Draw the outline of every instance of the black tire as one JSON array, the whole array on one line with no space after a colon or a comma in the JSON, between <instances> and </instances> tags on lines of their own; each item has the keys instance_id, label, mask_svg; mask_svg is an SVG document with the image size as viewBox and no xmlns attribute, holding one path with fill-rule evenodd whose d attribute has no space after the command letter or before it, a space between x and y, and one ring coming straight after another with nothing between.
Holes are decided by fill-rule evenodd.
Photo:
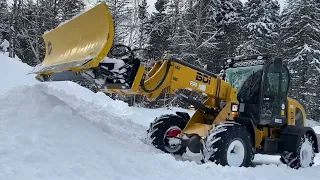
<instances>
[{"instance_id":1,"label":"black tire","mask_svg":"<svg viewBox=\"0 0 320 180\"><path fill-rule=\"evenodd\" d=\"M310 167L314 164L315 152L315 144L312 136L308 133L305 133L301 138L299 142L298 148L297 148L296 152L292 152L284 151L281 156L280 161L284 164L285 164L289 167L295 169ZM305 156L305 152L307 152L307 156Z\"/></svg>"},{"instance_id":2,"label":"black tire","mask_svg":"<svg viewBox=\"0 0 320 180\"><path fill-rule=\"evenodd\" d=\"M149 144L150 144L166 153L168 153L176 155L181 155L186 152L186 147L182 147L182 145L175 146L171 150L168 141L165 137L166 132L171 128L175 127L177 130L177 126L181 131L186 127L188 120L184 119L179 116L170 114L171 115L164 115L160 117L155 119L150 125L149 129L147 131L147 137Z\"/></svg>"},{"instance_id":3,"label":"black tire","mask_svg":"<svg viewBox=\"0 0 320 180\"><path fill-rule=\"evenodd\" d=\"M233 122L226 122L216 126L216 127L210 130L207 136L204 140L204 144L205 144L203 152L204 158L204 162L213 162L219 165L225 166L248 167L251 165L254 154L254 149L252 144L251 137L250 133L247 131L245 127L240 124ZM231 162L233 155L229 156L231 155L233 150L238 151L233 153L237 154L238 152L239 157L234 159L238 161L234 163ZM229 147L237 147L237 149L229 149Z\"/></svg>"}]
</instances>

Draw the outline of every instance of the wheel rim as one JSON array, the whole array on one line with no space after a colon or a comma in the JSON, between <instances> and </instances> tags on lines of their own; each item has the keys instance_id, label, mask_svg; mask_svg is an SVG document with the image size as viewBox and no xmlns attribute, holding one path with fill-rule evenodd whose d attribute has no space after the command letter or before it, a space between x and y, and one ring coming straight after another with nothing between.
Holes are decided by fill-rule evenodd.
<instances>
[{"instance_id":1,"label":"wheel rim","mask_svg":"<svg viewBox=\"0 0 320 180\"><path fill-rule=\"evenodd\" d=\"M300 161L301 167L310 167L311 163L312 165L314 150L313 152L313 147L310 141L306 138L302 145L301 144L300 155Z\"/></svg>"},{"instance_id":2,"label":"wheel rim","mask_svg":"<svg viewBox=\"0 0 320 180\"><path fill-rule=\"evenodd\" d=\"M229 146L227 152L227 161L229 166L233 166L240 167L243 163L245 156L245 147L241 141L239 140L234 140Z\"/></svg>"},{"instance_id":3,"label":"wheel rim","mask_svg":"<svg viewBox=\"0 0 320 180\"><path fill-rule=\"evenodd\" d=\"M164 148L170 153L172 153L176 152L181 148L181 144L178 143L170 144L170 142L175 142L177 139L172 138L175 137L181 133L182 131L178 126L174 126L172 127L171 127L165 132L163 140L164 144Z\"/></svg>"}]
</instances>

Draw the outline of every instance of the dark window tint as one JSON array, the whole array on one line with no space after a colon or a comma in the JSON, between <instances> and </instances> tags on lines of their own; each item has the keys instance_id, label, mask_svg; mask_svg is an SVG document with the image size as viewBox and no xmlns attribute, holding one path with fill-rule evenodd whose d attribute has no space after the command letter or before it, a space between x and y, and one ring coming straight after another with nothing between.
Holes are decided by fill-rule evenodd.
<instances>
[{"instance_id":1,"label":"dark window tint","mask_svg":"<svg viewBox=\"0 0 320 180\"><path fill-rule=\"evenodd\" d=\"M240 90L238 92L238 98L239 102L244 103L249 103L254 104L258 103L258 99L260 90L261 78L262 74L262 70L259 70L256 72L253 71L251 75L247 78Z\"/></svg>"},{"instance_id":2,"label":"dark window tint","mask_svg":"<svg viewBox=\"0 0 320 180\"><path fill-rule=\"evenodd\" d=\"M295 119L295 125L298 127L302 127L303 125L303 120L302 111L298 108L296 108Z\"/></svg>"},{"instance_id":3,"label":"dark window tint","mask_svg":"<svg viewBox=\"0 0 320 180\"><path fill-rule=\"evenodd\" d=\"M289 73L287 69L285 68L283 68L282 73L281 89L281 93L280 96L285 98L287 94L289 82Z\"/></svg>"},{"instance_id":4,"label":"dark window tint","mask_svg":"<svg viewBox=\"0 0 320 180\"><path fill-rule=\"evenodd\" d=\"M267 74L267 78L265 86L265 97L276 97L278 96L279 86L279 82L280 74L278 73L274 73L270 72Z\"/></svg>"},{"instance_id":5,"label":"dark window tint","mask_svg":"<svg viewBox=\"0 0 320 180\"><path fill-rule=\"evenodd\" d=\"M282 73L274 73L273 70L273 64L271 64L268 69L267 74L267 78L265 82L265 95L264 97L272 98L281 96L279 97L282 99L286 98L286 95L288 90L289 74L288 70L284 67L282 69ZM280 77L281 79L281 87L279 87L280 85ZM279 76L281 75L282 77Z\"/></svg>"}]
</instances>

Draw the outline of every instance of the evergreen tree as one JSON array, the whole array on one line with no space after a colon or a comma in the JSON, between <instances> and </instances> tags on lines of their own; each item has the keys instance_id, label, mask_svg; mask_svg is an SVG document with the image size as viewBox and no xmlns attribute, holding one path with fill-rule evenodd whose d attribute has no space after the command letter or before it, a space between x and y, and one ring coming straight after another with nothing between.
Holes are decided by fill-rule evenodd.
<instances>
[{"instance_id":1,"label":"evergreen tree","mask_svg":"<svg viewBox=\"0 0 320 180\"><path fill-rule=\"evenodd\" d=\"M21 58L22 58L24 62L29 64L30 65L35 65L41 62L40 59L40 50L45 47L41 47L40 43L42 38L40 32L41 34L41 22L40 24L41 17L40 19L41 14L39 6L39 0L26 0L22 5L20 17L18 21L19 34L18 38L19 44L19 52L17 52L17 55Z\"/></svg>"},{"instance_id":2,"label":"evergreen tree","mask_svg":"<svg viewBox=\"0 0 320 180\"><path fill-rule=\"evenodd\" d=\"M85 5L83 0L62 0L57 2L59 2L59 13L58 15L60 22L64 22L64 21L72 19L73 17L77 15L84 10Z\"/></svg>"},{"instance_id":3,"label":"evergreen tree","mask_svg":"<svg viewBox=\"0 0 320 180\"><path fill-rule=\"evenodd\" d=\"M147 6L147 2L146 0L142 0L141 6L140 4L139 7L139 12L138 17L140 21L139 32L139 41L138 39L139 46L137 47L141 48L144 48L144 46L147 42L146 33L146 27L148 19Z\"/></svg>"},{"instance_id":4,"label":"evergreen tree","mask_svg":"<svg viewBox=\"0 0 320 180\"><path fill-rule=\"evenodd\" d=\"M9 16L7 0L0 0L0 43L4 41L7 37L6 38L6 34L8 34L8 26L9 18L8 20Z\"/></svg>"},{"instance_id":5,"label":"evergreen tree","mask_svg":"<svg viewBox=\"0 0 320 180\"><path fill-rule=\"evenodd\" d=\"M320 36L319 32L320 30L320 25L319 21L320 17L320 2L317 0L289 0L285 9L284 9L281 20L281 32L282 50L291 72L292 81L292 85L290 93L293 97L303 104L307 112L308 118L318 120L320 114L319 109L320 101L319 86L318 86L320 79Z\"/></svg>"},{"instance_id":6,"label":"evergreen tree","mask_svg":"<svg viewBox=\"0 0 320 180\"><path fill-rule=\"evenodd\" d=\"M177 52L176 46L175 45L175 41L174 39L177 32L179 28L179 24L180 16L181 9L183 5L183 1L179 0L168 0L167 3L166 10L167 28L170 28L170 34L168 37L168 45L167 50L171 52L172 53Z\"/></svg>"},{"instance_id":7,"label":"evergreen tree","mask_svg":"<svg viewBox=\"0 0 320 180\"><path fill-rule=\"evenodd\" d=\"M167 15L165 11L167 6L167 0L157 0L155 4L155 8L157 12L155 12L151 15L150 19L149 24L150 29L148 29L149 39L147 49L148 47L149 53L149 58L153 59L158 60L160 59L164 52L168 50L169 40L168 40L170 36L171 32L170 31L170 24L168 20Z\"/></svg>"},{"instance_id":8,"label":"evergreen tree","mask_svg":"<svg viewBox=\"0 0 320 180\"><path fill-rule=\"evenodd\" d=\"M245 18L242 32L244 36L242 44L238 48L238 55L249 55L265 53L275 53L277 50L277 40L279 36L279 12L280 6L278 2L273 0L249 0L245 5L244 11L245 13Z\"/></svg>"},{"instance_id":9,"label":"evergreen tree","mask_svg":"<svg viewBox=\"0 0 320 180\"><path fill-rule=\"evenodd\" d=\"M9 49L9 57L14 58L16 58L16 53L21 50L19 48L19 43L20 43L17 39L17 38L19 34L19 26L18 24L21 13L22 5L22 0L13 0L13 4L12 5L9 9L10 13L9 18L9 28L10 26L8 33L10 46Z\"/></svg>"},{"instance_id":10,"label":"evergreen tree","mask_svg":"<svg viewBox=\"0 0 320 180\"><path fill-rule=\"evenodd\" d=\"M133 3L129 0L103 0L101 1L106 2L108 4L110 12L111 12L114 24L115 34L114 41L115 43L126 44L128 41L128 37L129 37L132 30L130 26L131 26L132 17L133 9L131 3ZM101 2L99 0L98 3Z\"/></svg>"},{"instance_id":11,"label":"evergreen tree","mask_svg":"<svg viewBox=\"0 0 320 180\"><path fill-rule=\"evenodd\" d=\"M217 48L216 39L216 33L217 33L215 17L216 15L215 3L214 1L206 0L197 0L185 5L185 9L180 13L179 17L175 34L174 38L172 40L172 48L176 54L178 54L182 59L200 67L205 68L206 65L209 64L209 66L214 63L214 59Z\"/></svg>"},{"instance_id":12,"label":"evergreen tree","mask_svg":"<svg viewBox=\"0 0 320 180\"><path fill-rule=\"evenodd\" d=\"M243 7L242 3L238 0L221 0L216 3L217 9L217 14L216 19L218 32L216 36L219 49L219 51L216 56L219 60L219 61L214 68L219 69L222 65L222 59L228 57L236 55L236 49L239 45L241 41L242 34L241 33L241 25L244 18Z\"/></svg>"},{"instance_id":13,"label":"evergreen tree","mask_svg":"<svg viewBox=\"0 0 320 180\"><path fill-rule=\"evenodd\" d=\"M204 0L196 0L187 2L181 16L179 23L179 27L174 40L173 41L174 45L173 46L178 54L182 54L183 58L191 63L195 64L216 73L220 71L223 62L223 58L230 56L234 56L236 47L240 44L241 34L240 27L243 19L242 4L239 0L222 0L218 1Z\"/></svg>"},{"instance_id":14,"label":"evergreen tree","mask_svg":"<svg viewBox=\"0 0 320 180\"><path fill-rule=\"evenodd\" d=\"M41 17L41 23L43 23L41 27L41 31L45 31L53 29L61 23L61 14L59 17L59 12L61 12L60 7L63 1L57 0L39 0L39 5Z\"/></svg>"}]
</instances>

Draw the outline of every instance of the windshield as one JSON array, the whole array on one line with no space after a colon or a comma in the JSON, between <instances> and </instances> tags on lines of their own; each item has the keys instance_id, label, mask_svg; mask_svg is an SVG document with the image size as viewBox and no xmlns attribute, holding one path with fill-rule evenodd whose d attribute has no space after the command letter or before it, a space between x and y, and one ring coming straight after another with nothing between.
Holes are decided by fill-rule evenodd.
<instances>
[{"instance_id":1,"label":"windshield","mask_svg":"<svg viewBox=\"0 0 320 180\"><path fill-rule=\"evenodd\" d=\"M237 88L238 90L242 87L244 82L252 75L256 72L262 69L263 67L263 65L258 65L256 66L245 67L231 68L227 69L226 72L225 81L231 84L233 88Z\"/></svg>"}]
</instances>

